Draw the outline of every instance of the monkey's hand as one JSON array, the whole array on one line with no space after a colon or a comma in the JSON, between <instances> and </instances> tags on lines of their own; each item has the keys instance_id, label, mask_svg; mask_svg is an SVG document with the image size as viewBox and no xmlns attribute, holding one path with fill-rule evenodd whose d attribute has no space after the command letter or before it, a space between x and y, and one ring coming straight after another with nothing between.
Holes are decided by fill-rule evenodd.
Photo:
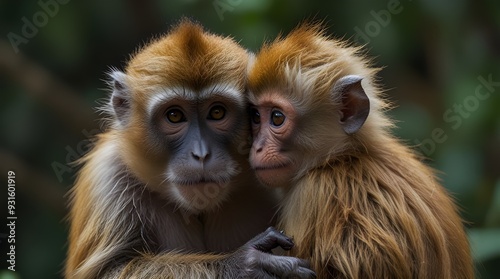
<instances>
[{"instance_id":1,"label":"monkey's hand","mask_svg":"<svg viewBox=\"0 0 500 279\"><path fill-rule=\"evenodd\" d=\"M316 278L315 272L311 270L308 261L293 257L273 255L271 250L275 248L280 247L286 250L290 250L294 245L293 241L288 237L282 233L278 232L275 228L269 227L266 231L258 235L249 241L229 257L226 262L229 270L229 274L235 275L239 278L296 278L304 279L309 278Z\"/></svg>"}]
</instances>

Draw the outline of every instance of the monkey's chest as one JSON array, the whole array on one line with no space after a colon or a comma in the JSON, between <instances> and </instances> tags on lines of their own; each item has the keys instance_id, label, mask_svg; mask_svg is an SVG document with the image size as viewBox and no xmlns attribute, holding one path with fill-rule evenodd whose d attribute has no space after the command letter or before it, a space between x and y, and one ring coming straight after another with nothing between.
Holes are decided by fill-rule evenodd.
<instances>
[{"instance_id":1,"label":"monkey's chest","mask_svg":"<svg viewBox=\"0 0 500 279\"><path fill-rule=\"evenodd\" d=\"M158 247L160 251L203 252L211 252L218 253L234 251L245 243L252 237L251 232L239 230L237 225L232 226L225 224L221 224L222 220L214 219L207 219L195 215L191 216L166 216L161 225L155 233Z\"/></svg>"}]
</instances>

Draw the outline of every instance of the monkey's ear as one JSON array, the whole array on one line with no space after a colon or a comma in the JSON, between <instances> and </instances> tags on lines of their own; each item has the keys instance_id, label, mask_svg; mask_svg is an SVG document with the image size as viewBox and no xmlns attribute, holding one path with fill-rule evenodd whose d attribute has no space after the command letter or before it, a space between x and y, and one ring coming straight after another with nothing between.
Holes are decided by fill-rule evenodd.
<instances>
[{"instance_id":1,"label":"monkey's ear","mask_svg":"<svg viewBox=\"0 0 500 279\"><path fill-rule=\"evenodd\" d=\"M344 131L348 134L356 133L362 126L367 118L370 110L370 102L361 84L362 77L354 75L349 75L341 78L335 83L333 90L334 97L335 96L341 95L342 105L340 112L341 115L340 119L340 123Z\"/></svg>"},{"instance_id":2,"label":"monkey's ear","mask_svg":"<svg viewBox=\"0 0 500 279\"><path fill-rule=\"evenodd\" d=\"M130 100L131 96L130 91L126 83L126 74L120 71L116 70L110 73L111 80L110 83L112 87L112 93L110 103L113 112L117 119L121 124L125 124L129 118L130 110Z\"/></svg>"}]
</instances>

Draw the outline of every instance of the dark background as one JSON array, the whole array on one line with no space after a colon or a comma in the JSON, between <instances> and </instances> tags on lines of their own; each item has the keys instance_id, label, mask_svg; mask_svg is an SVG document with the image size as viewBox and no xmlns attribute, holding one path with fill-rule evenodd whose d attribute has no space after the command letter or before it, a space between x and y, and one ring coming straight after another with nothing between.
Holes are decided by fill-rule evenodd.
<instances>
[{"instance_id":1,"label":"dark background","mask_svg":"<svg viewBox=\"0 0 500 279\"><path fill-rule=\"evenodd\" d=\"M399 106L389 113L399 122L395 134L428 157L431 165L438 169L444 185L454 196L461 207L471 241L478 274L482 278L500 278L500 85L479 88L482 79L500 82L500 2L496 0L348 1L227 0L153 1L73 1L69 0L14 1L0 0L0 186L2 213L1 224L6 224L7 170L16 171L16 273L6 271L6 225L0 225L0 278L60 278L66 250L67 224L64 219L67 212L65 195L72 185L76 170L70 163L88 151L88 138L98 130L100 116L94 109L107 94L103 80L111 66L121 68L131 53L154 36L163 33L183 16L193 17L213 32L232 36L250 50L257 51L262 42L273 39L279 32L287 33L302 20L309 18L324 19L331 34L365 44L377 65L385 67L380 75L389 97Z\"/></svg>"}]
</instances>

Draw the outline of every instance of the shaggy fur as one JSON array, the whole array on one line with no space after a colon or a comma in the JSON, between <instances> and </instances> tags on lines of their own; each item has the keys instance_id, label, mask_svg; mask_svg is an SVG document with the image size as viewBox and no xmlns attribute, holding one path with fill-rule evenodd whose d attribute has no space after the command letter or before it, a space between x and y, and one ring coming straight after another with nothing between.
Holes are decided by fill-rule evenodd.
<instances>
[{"instance_id":1,"label":"shaggy fur","mask_svg":"<svg viewBox=\"0 0 500 279\"><path fill-rule=\"evenodd\" d=\"M452 199L437 181L434 172L420 161L414 153L391 135L389 129L394 124L383 114L388 105L383 99L374 79L377 69L371 68L369 61L360 54L360 50L326 36L320 25L303 24L287 36L264 46L258 55L249 77L251 94L250 101L256 103L260 96L272 92L277 92L294 105L299 114L294 139L296 149L303 152L303 168L286 192L281 208L279 227L294 238L296 245L290 255L309 259L319 278L473 278L474 274L468 242L461 219ZM354 135L345 135L339 124L340 96L332 96L332 89L337 79L347 75L357 75L363 77L363 87L370 100L370 115L362 128Z\"/></svg>"}]
</instances>

